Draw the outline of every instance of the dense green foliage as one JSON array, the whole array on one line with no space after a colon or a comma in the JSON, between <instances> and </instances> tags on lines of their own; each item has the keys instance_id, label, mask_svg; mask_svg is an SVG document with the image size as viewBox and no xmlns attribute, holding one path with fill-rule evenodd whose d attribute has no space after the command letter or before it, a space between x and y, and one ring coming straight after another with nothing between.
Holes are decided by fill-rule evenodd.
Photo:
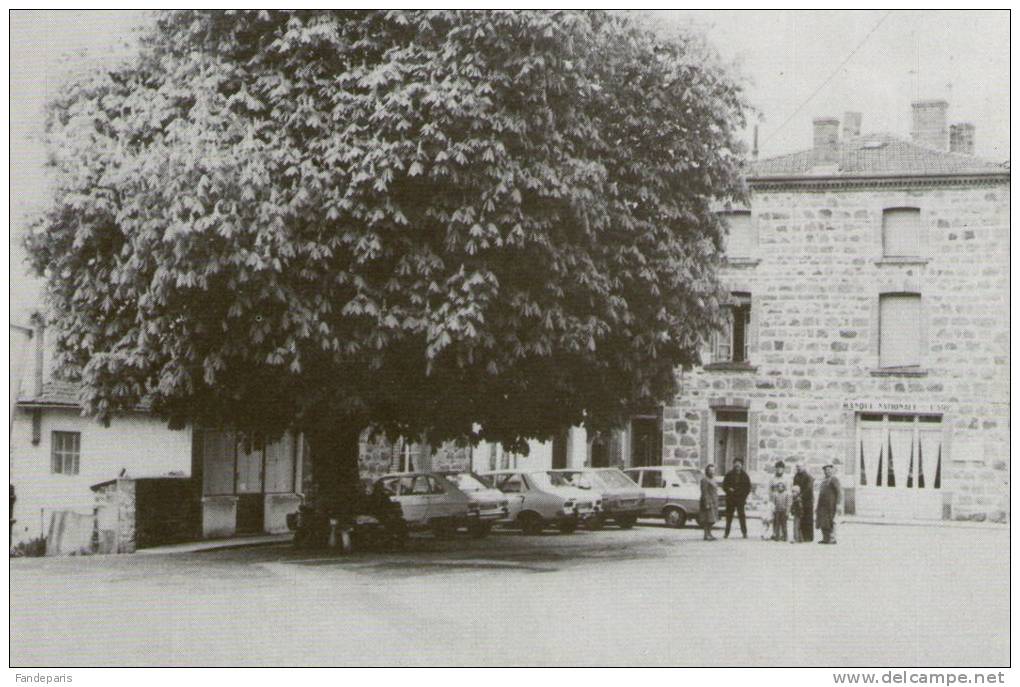
<instances>
[{"instance_id":1,"label":"dense green foliage","mask_svg":"<svg viewBox=\"0 0 1020 687\"><path fill-rule=\"evenodd\" d=\"M115 68L87 73L69 82L51 108L48 128L57 189L52 207L32 229L27 243L36 269L47 278L64 367L81 376L90 412L106 417L145 398L175 426L195 418L269 433L353 423L434 441L470 435L480 426L484 437L513 446L583 421L597 429L620 423L635 407L673 395L676 367L695 363L700 342L718 313L719 289L714 273L722 232L711 203L737 195L743 102L739 88L697 39L661 39L623 17L597 12L250 12L177 11L161 14L138 54Z\"/></svg>"}]
</instances>

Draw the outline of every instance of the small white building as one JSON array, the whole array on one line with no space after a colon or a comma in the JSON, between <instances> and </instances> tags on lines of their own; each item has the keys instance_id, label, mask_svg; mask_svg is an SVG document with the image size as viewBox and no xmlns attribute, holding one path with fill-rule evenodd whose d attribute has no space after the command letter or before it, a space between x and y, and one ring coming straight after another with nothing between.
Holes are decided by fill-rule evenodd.
<instances>
[{"instance_id":1,"label":"small white building","mask_svg":"<svg viewBox=\"0 0 1020 687\"><path fill-rule=\"evenodd\" d=\"M301 501L303 447L300 438L289 436L265 446L247 446L228 431L190 426L171 431L166 422L141 409L115 416L108 425L81 414L77 385L46 378L44 338L41 328L35 329L35 363L31 380L21 379L21 390L11 416L10 479L16 498L11 515L11 544L46 536L54 522L54 513L94 514L98 501L92 486L118 479L135 481L174 478L173 498L189 502L176 504L181 518L191 518L185 527L177 527L173 536L193 538L286 531L286 514L296 511ZM163 499L159 509L138 510L138 522L150 517L167 517L176 505ZM138 546L150 545L159 541L144 542L140 534ZM149 488L142 491L153 494L159 488ZM140 531L159 531L158 525ZM179 480L188 484L182 491Z\"/></svg>"}]
</instances>

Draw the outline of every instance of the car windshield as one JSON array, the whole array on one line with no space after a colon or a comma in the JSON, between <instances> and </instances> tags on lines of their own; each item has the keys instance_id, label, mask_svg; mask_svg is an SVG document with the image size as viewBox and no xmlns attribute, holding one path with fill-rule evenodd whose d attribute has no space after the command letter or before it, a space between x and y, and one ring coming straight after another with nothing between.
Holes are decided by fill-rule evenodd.
<instances>
[{"instance_id":1,"label":"car windshield","mask_svg":"<svg viewBox=\"0 0 1020 687\"><path fill-rule=\"evenodd\" d=\"M545 473L553 486L560 486L573 487L583 489L592 489L593 481L591 475L581 472L556 472L554 471Z\"/></svg>"},{"instance_id":2,"label":"car windshield","mask_svg":"<svg viewBox=\"0 0 1020 687\"><path fill-rule=\"evenodd\" d=\"M459 473L455 474L449 474L445 475L445 479L450 483L462 491L467 492L472 492L484 490L491 488L482 477L473 473Z\"/></svg>"},{"instance_id":3,"label":"car windshield","mask_svg":"<svg viewBox=\"0 0 1020 687\"><path fill-rule=\"evenodd\" d=\"M617 470L601 470L594 474L608 487L620 488L633 487L635 486L634 482L621 472Z\"/></svg>"},{"instance_id":4,"label":"car windshield","mask_svg":"<svg viewBox=\"0 0 1020 687\"><path fill-rule=\"evenodd\" d=\"M536 472L527 474L528 479L534 483L536 487L540 488L559 487L566 487L573 486L569 480L562 474L553 472Z\"/></svg>"}]
</instances>

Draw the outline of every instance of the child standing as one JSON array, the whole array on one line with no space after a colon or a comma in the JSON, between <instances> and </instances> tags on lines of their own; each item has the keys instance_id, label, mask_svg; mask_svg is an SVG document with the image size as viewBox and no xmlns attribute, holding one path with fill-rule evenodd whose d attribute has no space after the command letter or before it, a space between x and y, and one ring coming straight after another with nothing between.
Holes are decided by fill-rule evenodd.
<instances>
[{"instance_id":1,"label":"child standing","mask_svg":"<svg viewBox=\"0 0 1020 687\"><path fill-rule=\"evenodd\" d=\"M761 516L761 523L762 527L761 538L763 540L769 540L772 536L772 527L774 515L774 506L771 497L766 504L765 509Z\"/></svg>"},{"instance_id":2,"label":"child standing","mask_svg":"<svg viewBox=\"0 0 1020 687\"><path fill-rule=\"evenodd\" d=\"M792 528L794 537L792 543L799 543L803 541L803 534L801 530L801 519L803 512L803 505L801 499L801 491L799 486L793 486L791 493L790 516L792 523Z\"/></svg>"},{"instance_id":3,"label":"child standing","mask_svg":"<svg viewBox=\"0 0 1020 687\"><path fill-rule=\"evenodd\" d=\"M775 486L775 490L773 494L774 515L773 526L773 540L778 541L787 541L787 519L790 506L790 495L786 492L786 488L784 482L778 482Z\"/></svg>"}]
</instances>

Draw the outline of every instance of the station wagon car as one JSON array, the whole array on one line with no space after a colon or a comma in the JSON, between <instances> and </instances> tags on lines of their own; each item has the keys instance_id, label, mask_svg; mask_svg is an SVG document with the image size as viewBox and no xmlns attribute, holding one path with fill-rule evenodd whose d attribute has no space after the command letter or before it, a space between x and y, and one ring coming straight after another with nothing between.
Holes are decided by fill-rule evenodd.
<instances>
[{"instance_id":1,"label":"station wagon car","mask_svg":"<svg viewBox=\"0 0 1020 687\"><path fill-rule=\"evenodd\" d=\"M485 479L509 498L510 506L506 522L519 527L527 534L538 534L547 526L554 526L564 533L574 532L579 523L595 516L599 503L598 497L589 492L584 492L569 485L565 480L542 471L500 471L483 474Z\"/></svg>"},{"instance_id":2,"label":"station wagon car","mask_svg":"<svg viewBox=\"0 0 1020 687\"><path fill-rule=\"evenodd\" d=\"M601 509L588 524L594 529L599 529L608 521L614 522L617 526L626 529L634 526L644 506L645 495L637 484L617 468L552 469L548 474L558 476L573 486L590 493L598 494L601 500Z\"/></svg>"}]
</instances>

